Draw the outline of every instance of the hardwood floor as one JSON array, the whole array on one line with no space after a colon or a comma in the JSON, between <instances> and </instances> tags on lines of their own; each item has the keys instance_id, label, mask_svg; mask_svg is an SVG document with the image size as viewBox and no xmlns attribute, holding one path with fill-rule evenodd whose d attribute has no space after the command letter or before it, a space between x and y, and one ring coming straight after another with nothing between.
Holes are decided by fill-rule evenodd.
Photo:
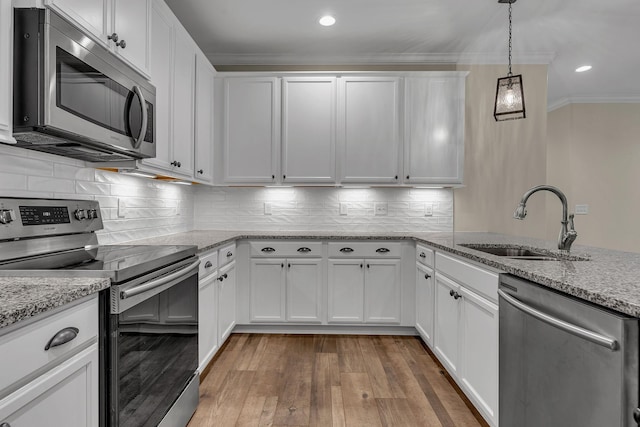
<instances>
[{"instance_id":1,"label":"hardwood floor","mask_svg":"<svg viewBox=\"0 0 640 427\"><path fill-rule=\"evenodd\" d=\"M451 384L443 370L416 337L396 336L284 335L234 334L216 357L200 387L200 403L188 426L367 426L483 426L487 425Z\"/></svg>"}]
</instances>

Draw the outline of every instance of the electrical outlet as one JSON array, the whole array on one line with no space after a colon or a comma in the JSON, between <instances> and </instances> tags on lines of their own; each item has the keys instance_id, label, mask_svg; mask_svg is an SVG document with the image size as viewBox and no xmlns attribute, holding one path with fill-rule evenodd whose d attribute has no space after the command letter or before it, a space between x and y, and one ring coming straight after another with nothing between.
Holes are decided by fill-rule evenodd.
<instances>
[{"instance_id":1,"label":"electrical outlet","mask_svg":"<svg viewBox=\"0 0 640 427\"><path fill-rule=\"evenodd\" d=\"M589 210L589 205L585 204L581 204L579 205L575 205L575 214L578 215L587 215Z\"/></svg>"},{"instance_id":2,"label":"electrical outlet","mask_svg":"<svg viewBox=\"0 0 640 427\"><path fill-rule=\"evenodd\" d=\"M342 215L347 215L348 213L348 204L345 202L340 202L339 207L339 214Z\"/></svg>"},{"instance_id":3,"label":"electrical outlet","mask_svg":"<svg viewBox=\"0 0 640 427\"><path fill-rule=\"evenodd\" d=\"M386 203L375 203L374 206L375 215L378 216L384 216L388 215L388 204Z\"/></svg>"},{"instance_id":4,"label":"electrical outlet","mask_svg":"<svg viewBox=\"0 0 640 427\"><path fill-rule=\"evenodd\" d=\"M425 216L433 216L433 204L431 203L426 203L425 206Z\"/></svg>"},{"instance_id":5,"label":"electrical outlet","mask_svg":"<svg viewBox=\"0 0 640 427\"><path fill-rule=\"evenodd\" d=\"M265 202L264 205L264 214L267 215L272 215L272 203L270 202Z\"/></svg>"},{"instance_id":6,"label":"electrical outlet","mask_svg":"<svg viewBox=\"0 0 640 427\"><path fill-rule=\"evenodd\" d=\"M175 216L180 216L180 201L178 200L176 201L175 212Z\"/></svg>"},{"instance_id":7,"label":"electrical outlet","mask_svg":"<svg viewBox=\"0 0 640 427\"><path fill-rule=\"evenodd\" d=\"M126 203L125 199L121 198L118 198L117 214L118 218L125 218L126 216Z\"/></svg>"}]
</instances>

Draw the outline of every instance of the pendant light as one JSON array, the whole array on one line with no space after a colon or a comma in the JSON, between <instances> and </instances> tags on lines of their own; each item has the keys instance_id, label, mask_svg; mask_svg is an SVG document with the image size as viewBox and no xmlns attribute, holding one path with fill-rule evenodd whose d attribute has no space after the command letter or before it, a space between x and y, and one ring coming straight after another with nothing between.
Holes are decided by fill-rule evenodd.
<instances>
[{"instance_id":1,"label":"pendant light","mask_svg":"<svg viewBox=\"0 0 640 427\"><path fill-rule=\"evenodd\" d=\"M494 110L494 117L496 121L522 119L526 117L524 95L522 81L522 75L512 75L511 63L512 55L512 5L517 0L498 0L498 3L509 3L509 32L508 55L508 73L506 77L498 78L497 83L496 96Z\"/></svg>"}]
</instances>

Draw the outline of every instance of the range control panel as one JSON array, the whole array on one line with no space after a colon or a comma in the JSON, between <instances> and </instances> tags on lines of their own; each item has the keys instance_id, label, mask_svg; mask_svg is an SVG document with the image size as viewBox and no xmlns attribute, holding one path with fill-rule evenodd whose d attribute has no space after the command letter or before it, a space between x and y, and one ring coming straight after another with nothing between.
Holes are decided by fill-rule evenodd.
<instances>
[{"instance_id":1,"label":"range control panel","mask_svg":"<svg viewBox=\"0 0 640 427\"><path fill-rule=\"evenodd\" d=\"M29 199L7 198L0 198L0 240L15 240L28 237L40 237L54 235L90 232L98 230L103 228L98 201L84 200Z\"/></svg>"}]
</instances>

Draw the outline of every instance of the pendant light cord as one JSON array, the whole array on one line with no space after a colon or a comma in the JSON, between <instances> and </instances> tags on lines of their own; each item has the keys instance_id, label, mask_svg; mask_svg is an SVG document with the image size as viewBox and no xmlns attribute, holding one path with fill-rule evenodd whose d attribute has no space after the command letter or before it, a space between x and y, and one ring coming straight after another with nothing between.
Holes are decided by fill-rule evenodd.
<instances>
[{"instance_id":1,"label":"pendant light cord","mask_svg":"<svg viewBox=\"0 0 640 427\"><path fill-rule=\"evenodd\" d=\"M511 66L512 58L512 4L513 3L509 2L509 31L508 52L508 77L512 77L512 70Z\"/></svg>"}]
</instances>

